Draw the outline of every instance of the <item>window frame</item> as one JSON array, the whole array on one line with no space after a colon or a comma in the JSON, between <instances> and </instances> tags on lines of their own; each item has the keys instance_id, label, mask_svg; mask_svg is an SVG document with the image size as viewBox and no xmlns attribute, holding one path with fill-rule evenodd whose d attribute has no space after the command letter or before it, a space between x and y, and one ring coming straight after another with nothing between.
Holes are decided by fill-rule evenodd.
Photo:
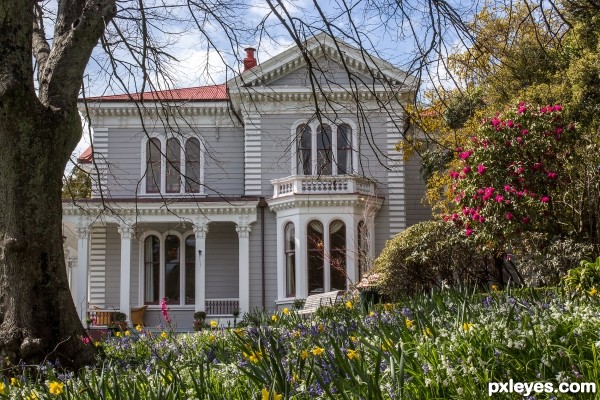
<instances>
[{"instance_id":1,"label":"window frame","mask_svg":"<svg viewBox=\"0 0 600 400\"><path fill-rule=\"evenodd\" d=\"M178 303L169 303L169 306L177 308L195 308L195 298L193 304L187 303L186 298L186 269L187 265L186 260L186 239L196 237L192 231L181 232L169 230L165 232L159 232L154 230L150 230L141 235L139 247L141 249L140 256L140 277L139 298L140 304L158 308L166 293L166 278L165 274L166 262L166 251L165 244L167 236L176 236L179 240L179 288L180 298ZM145 277L146 273L145 268L146 264L145 241L149 236L156 236L159 241L159 248L160 252L159 259L159 267L158 302L147 302L145 296L146 284ZM196 260L195 253L196 250L194 246L194 260ZM194 279L194 288L195 286L195 277Z\"/></svg>"},{"instance_id":2,"label":"window frame","mask_svg":"<svg viewBox=\"0 0 600 400\"><path fill-rule=\"evenodd\" d=\"M151 197L167 197L205 196L204 182L205 166L205 144L203 139L199 136L193 134L175 135L166 135L154 134L146 136L142 141L141 156L141 191L140 195ZM159 190L150 192L147 190L148 168L148 143L157 138L160 142L160 185ZM198 166L199 188L197 192L186 191L188 182L186 171L187 166L186 147L189 141L194 139L198 140L200 146ZM175 192L167 192L167 172L168 166L167 157L168 155L167 144L170 139L177 139L179 148L179 191Z\"/></svg>"},{"instance_id":3,"label":"window frame","mask_svg":"<svg viewBox=\"0 0 600 400\"><path fill-rule=\"evenodd\" d=\"M359 136L357 126L352 120L344 118L332 120L322 120L322 124L317 120L299 120L293 123L291 129L292 151L291 170L293 176L321 176L356 175L358 172ZM317 138L320 126L328 126L330 130L331 149L320 149L328 151L332 159L331 164L331 174L319 174L318 156L319 152ZM301 136L302 132L300 127L305 126L310 129L311 141L310 153L311 155L309 159L310 163L311 175L304 174L304 169L303 158L301 152L308 149L301 146ZM350 138L350 148L345 147L338 149L338 126L346 125L351 129ZM343 174L339 174L338 159L340 150L349 151L350 155L350 170Z\"/></svg>"}]
</instances>

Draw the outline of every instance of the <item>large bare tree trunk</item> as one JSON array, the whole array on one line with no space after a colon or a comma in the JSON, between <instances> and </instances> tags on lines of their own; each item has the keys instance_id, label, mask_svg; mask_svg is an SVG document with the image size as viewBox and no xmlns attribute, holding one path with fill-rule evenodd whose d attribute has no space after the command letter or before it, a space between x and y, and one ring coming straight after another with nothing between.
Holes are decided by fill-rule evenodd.
<instances>
[{"instance_id":1,"label":"large bare tree trunk","mask_svg":"<svg viewBox=\"0 0 600 400\"><path fill-rule=\"evenodd\" d=\"M81 123L77 108L77 98L84 70L93 49L114 11L114 0L75 0L59 1L52 49L45 39L40 10L32 0L0 0L0 322L0 363L34 362L60 360L63 366L75 369L94 361L94 348L81 342L85 332L79 319L68 287L62 243L62 218L61 189L64 168L81 135ZM34 86L32 57L38 61L38 93Z\"/></svg>"}]
</instances>

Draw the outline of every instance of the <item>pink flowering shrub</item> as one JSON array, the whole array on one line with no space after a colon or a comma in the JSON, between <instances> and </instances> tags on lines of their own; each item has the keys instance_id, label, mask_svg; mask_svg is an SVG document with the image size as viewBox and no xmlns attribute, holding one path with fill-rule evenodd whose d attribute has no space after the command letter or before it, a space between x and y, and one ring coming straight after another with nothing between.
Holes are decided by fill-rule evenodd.
<instances>
[{"instance_id":1,"label":"pink flowering shrub","mask_svg":"<svg viewBox=\"0 0 600 400\"><path fill-rule=\"evenodd\" d=\"M526 231L538 231L551 232L555 227L555 217L558 210L557 197L562 185L568 184L567 175L563 169L575 137L575 126L563 120L562 107L558 105L537 108L521 102L517 107L483 121L477 134L467 148L457 148L459 167L449 173L453 181L452 190L457 207L456 211L444 218L454 222L467 237L473 235L487 243L491 242L502 243L505 239Z\"/></svg>"}]
</instances>

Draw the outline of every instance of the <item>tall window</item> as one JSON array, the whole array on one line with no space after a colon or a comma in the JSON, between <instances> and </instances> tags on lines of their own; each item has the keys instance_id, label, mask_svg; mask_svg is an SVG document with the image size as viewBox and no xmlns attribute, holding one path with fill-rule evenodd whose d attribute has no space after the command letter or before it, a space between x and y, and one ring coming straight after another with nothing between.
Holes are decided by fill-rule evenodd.
<instances>
[{"instance_id":1,"label":"tall window","mask_svg":"<svg viewBox=\"0 0 600 400\"><path fill-rule=\"evenodd\" d=\"M160 266L160 241L157 236L151 235L146 238L144 242L144 273L145 281L144 300L145 304L158 304L159 300Z\"/></svg>"},{"instance_id":2,"label":"tall window","mask_svg":"<svg viewBox=\"0 0 600 400\"><path fill-rule=\"evenodd\" d=\"M330 244L330 282L331 286L330 290L346 290L346 228L344 223L340 220L335 220L330 223L329 229L330 241L329 246Z\"/></svg>"},{"instance_id":3,"label":"tall window","mask_svg":"<svg viewBox=\"0 0 600 400\"><path fill-rule=\"evenodd\" d=\"M181 180L180 176L181 172L181 150L179 140L174 138L167 139L166 168L166 193L179 193L180 191Z\"/></svg>"},{"instance_id":4,"label":"tall window","mask_svg":"<svg viewBox=\"0 0 600 400\"><path fill-rule=\"evenodd\" d=\"M186 238L185 243L185 304L195 304L195 257L196 253L195 238L192 234Z\"/></svg>"},{"instance_id":5,"label":"tall window","mask_svg":"<svg viewBox=\"0 0 600 400\"><path fill-rule=\"evenodd\" d=\"M297 174L302 175L340 175L352 173L352 129L349 124L331 125L324 124L320 125L313 121L312 123L299 125L296 131L298 164L297 167Z\"/></svg>"},{"instance_id":6,"label":"tall window","mask_svg":"<svg viewBox=\"0 0 600 400\"><path fill-rule=\"evenodd\" d=\"M284 229L285 247L285 263L286 269L285 273L286 279L286 297L295 297L295 231L294 224L290 222L291 223L287 223Z\"/></svg>"},{"instance_id":7,"label":"tall window","mask_svg":"<svg viewBox=\"0 0 600 400\"><path fill-rule=\"evenodd\" d=\"M180 304L180 241L178 237L174 235L168 235L165 240L165 261L164 265L165 275L165 292L164 296L169 304Z\"/></svg>"},{"instance_id":8,"label":"tall window","mask_svg":"<svg viewBox=\"0 0 600 400\"><path fill-rule=\"evenodd\" d=\"M308 276L308 288L309 294L321 293L324 292L324 270L323 266L324 258L323 225L320 221L313 220L308 224L307 237L307 244L308 258L307 262Z\"/></svg>"},{"instance_id":9,"label":"tall window","mask_svg":"<svg viewBox=\"0 0 600 400\"><path fill-rule=\"evenodd\" d=\"M146 193L157 193L160 191L161 183L161 143L159 139L154 138L147 141L146 156Z\"/></svg>"},{"instance_id":10,"label":"tall window","mask_svg":"<svg viewBox=\"0 0 600 400\"><path fill-rule=\"evenodd\" d=\"M201 170L201 144L199 138L190 138L186 140L175 138L169 138L162 144L160 138L151 138L146 145L145 191L147 193L158 193L163 192L169 194L202 193ZM186 178L182 183L182 176Z\"/></svg>"},{"instance_id":11,"label":"tall window","mask_svg":"<svg viewBox=\"0 0 600 400\"><path fill-rule=\"evenodd\" d=\"M171 234L161 238L155 235L148 236L144 241L143 249L144 253L144 286L143 291L145 304L158 304L164 296L169 304L178 305L195 305L195 238L192 234L181 240L177 235Z\"/></svg>"},{"instance_id":12,"label":"tall window","mask_svg":"<svg viewBox=\"0 0 600 400\"><path fill-rule=\"evenodd\" d=\"M363 220L358 223L357 235L358 241L358 263L359 281L363 277L365 272L367 271L368 265L369 250L368 248L369 242L369 238L368 229Z\"/></svg>"},{"instance_id":13,"label":"tall window","mask_svg":"<svg viewBox=\"0 0 600 400\"><path fill-rule=\"evenodd\" d=\"M316 140L317 148L317 168L316 175L331 175L332 173L333 156L332 147L332 136L331 128L327 125L320 125L317 130Z\"/></svg>"},{"instance_id":14,"label":"tall window","mask_svg":"<svg viewBox=\"0 0 600 400\"><path fill-rule=\"evenodd\" d=\"M342 124L338 126L337 133L337 157L336 162L338 175L347 174L352 174L352 167L351 160L352 162L351 131L352 133L351 127L347 124Z\"/></svg>"},{"instance_id":15,"label":"tall window","mask_svg":"<svg viewBox=\"0 0 600 400\"><path fill-rule=\"evenodd\" d=\"M297 135L299 138L298 155L299 163L298 168L299 172L303 175L312 175L312 136L311 129L308 125L304 124L297 127Z\"/></svg>"},{"instance_id":16,"label":"tall window","mask_svg":"<svg viewBox=\"0 0 600 400\"><path fill-rule=\"evenodd\" d=\"M185 171L186 178L185 183L185 193L198 193L200 188L200 144L199 140L195 138L191 138L186 142L185 155L186 160Z\"/></svg>"}]
</instances>

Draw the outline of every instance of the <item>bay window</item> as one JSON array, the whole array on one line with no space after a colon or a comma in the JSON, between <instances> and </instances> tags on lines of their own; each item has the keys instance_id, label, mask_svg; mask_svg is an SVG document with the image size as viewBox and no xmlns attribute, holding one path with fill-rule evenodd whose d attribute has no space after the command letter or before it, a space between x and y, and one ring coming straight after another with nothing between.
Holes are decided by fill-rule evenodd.
<instances>
[{"instance_id":1,"label":"bay window","mask_svg":"<svg viewBox=\"0 0 600 400\"><path fill-rule=\"evenodd\" d=\"M297 127L295 132L297 156L296 174L309 176L336 175L353 174L352 158L353 132L351 127L348 123L343 123L338 125L332 124L319 124L314 122L309 124L302 124Z\"/></svg>"}]
</instances>

